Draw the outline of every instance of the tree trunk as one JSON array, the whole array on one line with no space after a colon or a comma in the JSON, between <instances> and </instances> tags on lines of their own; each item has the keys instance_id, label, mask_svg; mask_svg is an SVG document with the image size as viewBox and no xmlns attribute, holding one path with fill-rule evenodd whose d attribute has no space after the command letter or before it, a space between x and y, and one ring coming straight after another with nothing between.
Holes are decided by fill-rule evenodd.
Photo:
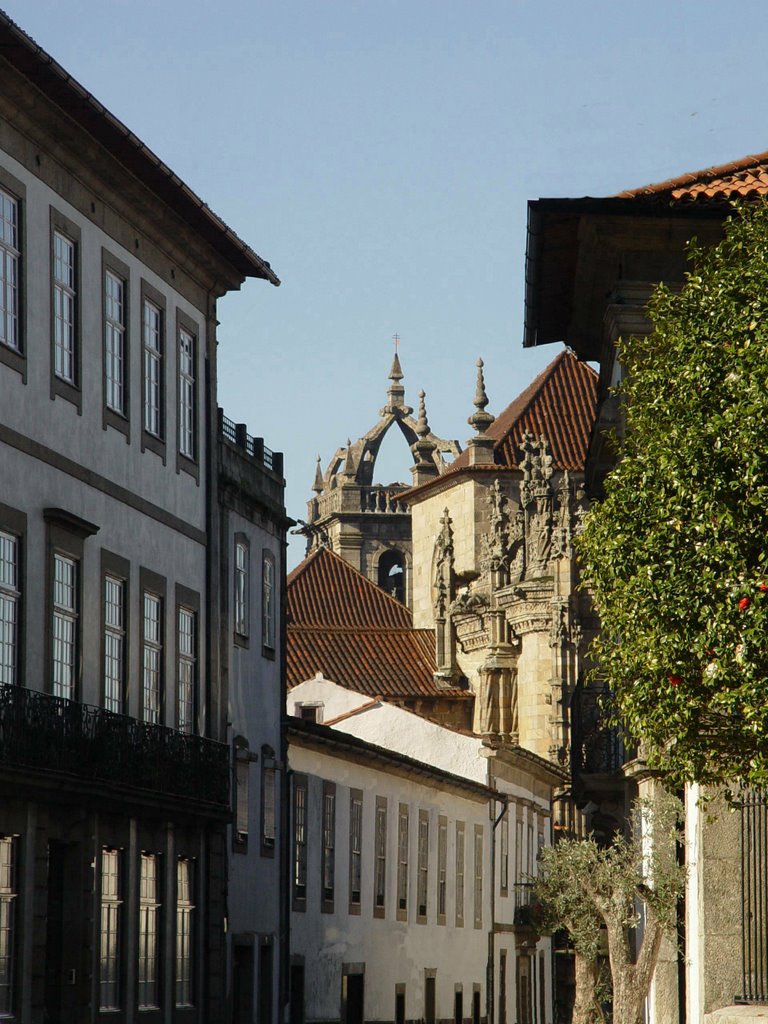
<instances>
[{"instance_id":1,"label":"tree trunk","mask_svg":"<svg viewBox=\"0 0 768 1024\"><path fill-rule=\"evenodd\" d=\"M602 1009L598 1001L596 991L599 975L599 967L597 961L586 959L576 951L574 959L575 989L575 997L572 1016L572 1024L603 1024L604 1020Z\"/></svg>"}]
</instances>

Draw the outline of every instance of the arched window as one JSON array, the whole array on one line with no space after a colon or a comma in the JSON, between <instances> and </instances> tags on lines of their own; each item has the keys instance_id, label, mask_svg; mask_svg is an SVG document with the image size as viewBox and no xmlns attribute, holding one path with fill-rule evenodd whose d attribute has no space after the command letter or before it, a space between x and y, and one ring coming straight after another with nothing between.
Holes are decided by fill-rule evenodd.
<instances>
[{"instance_id":1,"label":"arched window","mask_svg":"<svg viewBox=\"0 0 768 1024\"><path fill-rule=\"evenodd\" d=\"M404 603L406 598L405 575L405 559L403 553L396 549L385 552L381 557L378 564L378 585L398 600Z\"/></svg>"}]
</instances>

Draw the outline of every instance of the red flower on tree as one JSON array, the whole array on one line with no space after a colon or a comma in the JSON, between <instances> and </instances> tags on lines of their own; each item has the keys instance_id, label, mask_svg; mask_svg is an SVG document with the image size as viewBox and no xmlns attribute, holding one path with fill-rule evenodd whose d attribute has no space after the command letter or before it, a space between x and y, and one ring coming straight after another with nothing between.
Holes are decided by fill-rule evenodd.
<instances>
[{"instance_id":1,"label":"red flower on tree","mask_svg":"<svg viewBox=\"0 0 768 1024\"><path fill-rule=\"evenodd\" d=\"M743 596L738 602L738 606L739 610L743 611L747 609L750 605L751 601L749 597Z\"/></svg>"},{"instance_id":2,"label":"red flower on tree","mask_svg":"<svg viewBox=\"0 0 768 1024\"><path fill-rule=\"evenodd\" d=\"M672 687L676 687L682 682L682 678L678 675L674 674L668 674L668 681Z\"/></svg>"}]
</instances>

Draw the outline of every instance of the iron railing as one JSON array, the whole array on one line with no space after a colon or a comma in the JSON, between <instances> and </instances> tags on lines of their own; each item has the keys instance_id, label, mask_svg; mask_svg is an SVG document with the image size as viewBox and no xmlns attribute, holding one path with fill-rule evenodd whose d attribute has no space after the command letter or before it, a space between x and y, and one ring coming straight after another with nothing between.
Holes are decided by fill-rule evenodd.
<instances>
[{"instance_id":1,"label":"iron railing","mask_svg":"<svg viewBox=\"0 0 768 1024\"><path fill-rule=\"evenodd\" d=\"M744 791L741 798L741 871L743 992L735 1001L741 1003L768 1003L768 790L761 788Z\"/></svg>"},{"instance_id":2,"label":"iron railing","mask_svg":"<svg viewBox=\"0 0 768 1024\"><path fill-rule=\"evenodd\" d=\"M283 458L282 453L273 451L264 444L264 439L248 435L246 424L236 423L225 416L223 410L219 409L219 429L221 436L232 444L242 449L246 454L276 473L282 474L283 468L282 464Z\"/></svg>"},{"instance_id":3,"label":"iron railing","mask_svg":"<svg viewBox=\"0 0 768 1024\"><path fill-rule=\"evenodd\" d=\"M607 724L603 703L608 691L585 686L580 682L576 687L571 701L572 759L572 771L574 778L581 774L612 774L619 771L628 756L621 730Z\"/></svg>"},{"instance_id":4,"label":"iron railing","mask_svg":"<svg viewBox=\"0 0 768 1024\"><path fill-rule=\"evenodd\" d=\"M118 789L139 790L226 807L229 802L229 747L204 737L183 734L169 728L144 722L100 708L16 686L0 684L0 765L65 774L81 780L99 782Z\"/></svg>"}]
</instances>

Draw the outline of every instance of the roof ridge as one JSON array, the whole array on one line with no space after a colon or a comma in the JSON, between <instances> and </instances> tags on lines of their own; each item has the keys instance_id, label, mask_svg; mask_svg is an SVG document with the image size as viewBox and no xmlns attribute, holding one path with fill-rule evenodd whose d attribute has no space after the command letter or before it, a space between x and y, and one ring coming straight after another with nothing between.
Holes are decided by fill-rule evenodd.
<instances>
[{"instance_id":1,"label":"roof ridge","mask_svg":"<svg viewBox=\"0 0 768 1024\"><path fill-rule=\"evenodd\" d=\"M530 395L526 403L509 426L503 432L501 436L494 444L494 450L509 435L515 424L521 420L525 414L529 411L535 400L561 363L569 356L578 361L576 356L568 348L564 348L534 379L521 393L518 397L508 404L497 419L498 420L503 414L512 405L530 391Z\"/></svg>"},{"instance_id":2,"label":"roof ridge","mask_svg":"<svg viewBox=\"0 0 768 1024\"><path fill-rule=\"evenodd\" d=\"M648 194L658 194L677 188L713 180L718 177L732 175L758 165L768 163L768 151L757 154L751 154L733 161L722 164L709 166L703 169L674 176L657 183L652 183L634 188L623 190L615 194L615 198L633 198Z\"/></svg>"},{"instance_id":3,"label":"roof ridge","mask_svg":"<svg viewBox=\"0 0 768 1024\"><path fill-rule=\"evenodd\" d=\"M319 554L324 548L317 548L305 556L304 559L287 574L286 581L286 587L294 582L300 577L310 564Z\"/></svg>"}]
</instances>

